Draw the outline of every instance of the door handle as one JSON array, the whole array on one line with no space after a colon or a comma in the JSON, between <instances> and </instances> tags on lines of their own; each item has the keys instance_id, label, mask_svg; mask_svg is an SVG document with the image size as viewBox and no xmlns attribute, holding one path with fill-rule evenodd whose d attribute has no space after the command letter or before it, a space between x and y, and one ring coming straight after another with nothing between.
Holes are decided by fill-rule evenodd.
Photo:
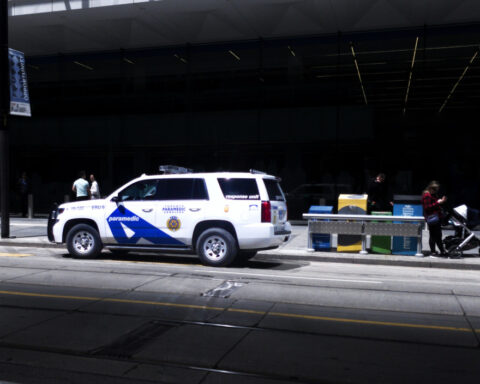
<instances>
[{"instance_id":1,"label":"door handle","mask_svg":"<svg viewBox=\"0 0 480 384\"><path fill-rule=\"evenodd\" d=\"M142 211L148 213L153 211L153 208L150 208L146 209L142 209Z\"/></svg>"},{"instance_id":2,"label":"door handle","mask_svg":"<svg viewBox=\"0 0 480 384\"><path fill-rule=\"evenodd\" d=\"M197 212L201 210L201 208L190 208L188 209L192 212Z\"/></svg>"}]
</instances>

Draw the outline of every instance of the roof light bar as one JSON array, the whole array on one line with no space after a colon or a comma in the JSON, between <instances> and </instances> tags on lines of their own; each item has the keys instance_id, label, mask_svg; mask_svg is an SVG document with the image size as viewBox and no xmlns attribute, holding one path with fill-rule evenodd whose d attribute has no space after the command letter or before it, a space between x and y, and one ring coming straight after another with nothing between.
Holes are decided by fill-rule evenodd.
<instances>
[{"instance_id":1,"label":"roof light bar","mask_svg":"<svg viewBox=\"0 0 480 384\"><path fill-rule=\"evenodd\" d=\"M461 81L462 81L468 70L473 63L477 56L478 56L479 50L477 50L471 59L458 80L457 81L448 95L446 99L442 105L439 110L439 113L441 113L458 86Z\"/></svg>"},{"instance_id":2,"label":"roof light bar","mask_svg":"<svg viewBox=\"0 0 480 384\"><path fill-rule=\"evenodd\" d=\"M265 175L268 173L254 169L250 169L249 172L252 174L261 174Z\"/></svg>"},{"instance_id":3,"label":"roof light bar","mask_svg":"<svg viewBox=\"0 0 480 384\"><path fill-rule=\"evenodd\" d=\"M410 89L413 72L418 44L419 38L420 37L416 37L415 45L412 59L411 64L410 70L408 83L405 97L404 102L403 114L405 115L406 111L408 98Z\"/></svg>"},{"instance_id":4,"label":"roof light bar","mask_svg":"<svg viewBox=\"0 0 480 384\"><path fill-rule=\"evenodd\" d=\"M364 100L365 101L365 105L368 105L368 102L364 87L361 74L359 68L356 56L352 41L351 43L350 41L350 46L352 55L354 60L355 68L356 66L357 73L360 83Z\"/></svg>"},{"instance_id":5,"label":"roof light bar","mask_svg":"<svg viewBox=\"0 0 480 384\"><path fill-rule=\"evenodd\" d=\"M193 170L191 169L179 166L171 165L160 165L159 167L159 171L164 173L162 174L180 174L193 173Z\"/></svg>"}]
</instances>

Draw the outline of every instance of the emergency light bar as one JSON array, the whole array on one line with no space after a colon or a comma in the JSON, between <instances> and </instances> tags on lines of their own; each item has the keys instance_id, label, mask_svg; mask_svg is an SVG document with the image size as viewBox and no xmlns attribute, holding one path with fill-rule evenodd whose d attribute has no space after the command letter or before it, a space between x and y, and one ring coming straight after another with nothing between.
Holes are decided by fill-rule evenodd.
<instances>
[{"instance_id":1,"label":"emergency light bar","mask_svg":"<svg viewBox=\"0 0 480 384\"><path fill-rule=\"evenodd\" d=\"M161 165L158 170L164 174L182 174L191 173L194 171L193 170L188 168L172 165Z\"/></svg>"}]
</instances>

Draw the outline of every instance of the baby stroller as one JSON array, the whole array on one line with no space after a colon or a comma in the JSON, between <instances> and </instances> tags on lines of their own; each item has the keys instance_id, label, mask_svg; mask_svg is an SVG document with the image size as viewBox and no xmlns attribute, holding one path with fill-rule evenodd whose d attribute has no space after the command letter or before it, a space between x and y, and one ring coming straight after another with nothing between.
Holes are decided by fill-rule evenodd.
<instances>
[{"instance_id":1,"label":"baby stroller","mask_svg":"<svg viewBox=\"0 0 480 384\"><path fill-rule=\"evenodd\" d=\"M447 236L443 241L446 250L450 257L461 257L464 251L470 250L480 246L480 240L473 231L474 227L480 224L480 211L476 209L470 208L465 205L461 205L451 210L448 216L448 221L454 226L455 234L451 236Z\"/></svg>"}]
</instances>

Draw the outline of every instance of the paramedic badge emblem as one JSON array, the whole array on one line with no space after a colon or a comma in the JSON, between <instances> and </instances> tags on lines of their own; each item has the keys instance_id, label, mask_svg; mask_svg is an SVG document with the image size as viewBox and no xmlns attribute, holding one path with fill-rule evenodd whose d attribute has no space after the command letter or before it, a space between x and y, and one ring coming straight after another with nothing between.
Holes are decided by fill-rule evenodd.
<instances>
[{"instance_id":1,"label":"paramedic badge emblem","mask_svg":"<svg viewBox=\"0 0 480 384\"><path fill-rule=\"evenodd\" d=\"M181 222L179 218L175 216L171 216L167 221L167 225L168 229L174 232L180 229L181 225Z\"/></svg>"}]
</instances>

